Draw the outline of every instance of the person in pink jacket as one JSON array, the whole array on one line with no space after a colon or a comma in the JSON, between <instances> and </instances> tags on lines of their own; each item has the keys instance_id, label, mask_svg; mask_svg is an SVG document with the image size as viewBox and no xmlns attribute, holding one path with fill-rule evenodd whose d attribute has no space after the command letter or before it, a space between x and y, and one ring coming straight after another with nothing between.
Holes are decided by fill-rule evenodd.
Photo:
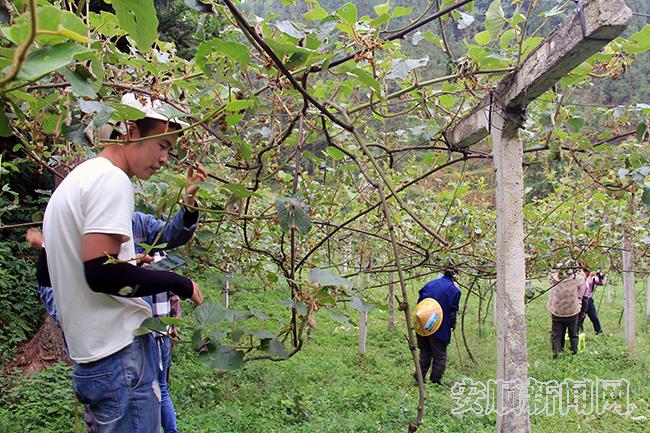
<instances>
[{"instance_id":1,"label":"person in pink jacket","mask_svg":"<svg viewBox=\"0 0 650 433\"><path fill-rule=\"evenodd\" d=\"M599 272L592 272L587 268L583 268L581 271L585 279L584 283L580 286L578 294L582 306L579 316L578 327L581 333L582 332L585 315L589 317L593 325L595 334L602 334L602 327L598 317L597 311L595 307L593 297L595 289L595 286L604 284L604 276Z\"/></svg>"}]
</instances>

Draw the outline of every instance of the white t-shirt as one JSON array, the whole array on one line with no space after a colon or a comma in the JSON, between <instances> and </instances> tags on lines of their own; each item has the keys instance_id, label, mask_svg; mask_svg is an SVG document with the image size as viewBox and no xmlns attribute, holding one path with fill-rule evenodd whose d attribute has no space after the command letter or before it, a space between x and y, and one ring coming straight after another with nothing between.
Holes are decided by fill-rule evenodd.
<instances>
[{"instance_id":1,"label":"white t-shirt","mask_svg":"<svg viewBox=\"0 0 650 433\"><path fill-rule=\"evenodd\" d=\"M116 352L130 344L135 336L147 333L140 326L142 321L151 316L150 306L142 299L121 297L93 292L86 282L82 258L82 235L90 233L122 234L123 241L118 259L131 259L135 257L131 218L134 208L133 187L127 175L106 158L96 157L79 165L66 177L52 195L44 215L44 241L47 246L48 268L52 283L55 301L71 358L79 364L96 361Z\"/></svg>"}]
</instances>

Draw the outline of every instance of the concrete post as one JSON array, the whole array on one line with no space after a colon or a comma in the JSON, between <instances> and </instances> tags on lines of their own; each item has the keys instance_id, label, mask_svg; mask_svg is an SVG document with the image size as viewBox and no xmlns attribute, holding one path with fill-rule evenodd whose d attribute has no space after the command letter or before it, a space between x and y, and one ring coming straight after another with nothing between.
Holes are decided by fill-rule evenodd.
<instances>
[{"instance_id":1,"label":"concrete post","mask_svg":"<svg viewBox=\"0 0 650 433\"><path fill-rule=\"evenodd\" d=\"M624 326L625 340L629 355L634 355L635 351L635 332L636 328L635 319L635 300L634 262L633 245L630 241L630 227L625 229L623 241L623 278L624 300ZM634 197L631 193L629 201L629 209L631 214L634 215Z\"/></svg>"},{"instance_id":2,"label":"concrete post","mask_svg":"<svg viewBox=\"0 0 650 433\"><path fill-rule=\"evenodd\" d=\"M367 329L367 325L368 311L360 311L359 334L359 353L362 355L366 353Z\"/></svg>"},{"instance_id":3,"label":"concrete post","mask_svg":"<svg viewBox=\"0 0 650 433\"><path fill-rule=\"evenodd\" d=\"M522 143L518 136L516 113L507 113L499 107L494 106L492 113L488 113L492 121L491 131L496 183L496 206L497 230L496 243L497 269L496 316L497 350L497 433L530 433L528 386L528 362L524 296L525 292L524 229L523 212L524 189L523 178L523 150Z\"/></svg>"}]
</instances>

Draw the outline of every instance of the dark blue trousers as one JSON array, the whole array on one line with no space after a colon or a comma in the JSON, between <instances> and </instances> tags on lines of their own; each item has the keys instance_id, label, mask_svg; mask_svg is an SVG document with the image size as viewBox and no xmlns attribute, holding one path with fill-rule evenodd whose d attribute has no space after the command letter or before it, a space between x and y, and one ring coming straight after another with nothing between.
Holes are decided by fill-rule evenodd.
<instances>
[{"instance_id":1,"label":"dark blue trousers","mask_svg":"<svg viewBox=\"0 0 650 433\"><path fill-rule=\"evenodd\" d=\"M584 298L582 302L583 302L583 310L586 310L586 314L589 318L593 325L595 334L599 334L602 333L602 329L595 306L593 298ZM579 328L582 333L583 328L583 324L585 316L582 316L579 320Z\"/></svg>"}]
</instances>

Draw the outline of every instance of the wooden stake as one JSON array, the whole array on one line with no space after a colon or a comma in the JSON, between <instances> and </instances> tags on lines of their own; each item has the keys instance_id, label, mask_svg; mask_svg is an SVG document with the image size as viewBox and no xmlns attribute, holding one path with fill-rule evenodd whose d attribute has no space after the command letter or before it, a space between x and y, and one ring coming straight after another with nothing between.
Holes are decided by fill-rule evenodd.
<instances>
[{"instance_id":1,"label":"wooden stake","mask_svg":"<svg viewBox=\"0 0 650 433\"><path fill-rule=\"evenodd\" d=\"M360 312L359 335L359 353L363 355L366 353L367 326L367 321L368 315L367 311L362 311Z\"/></svg>"}]
</instances>

